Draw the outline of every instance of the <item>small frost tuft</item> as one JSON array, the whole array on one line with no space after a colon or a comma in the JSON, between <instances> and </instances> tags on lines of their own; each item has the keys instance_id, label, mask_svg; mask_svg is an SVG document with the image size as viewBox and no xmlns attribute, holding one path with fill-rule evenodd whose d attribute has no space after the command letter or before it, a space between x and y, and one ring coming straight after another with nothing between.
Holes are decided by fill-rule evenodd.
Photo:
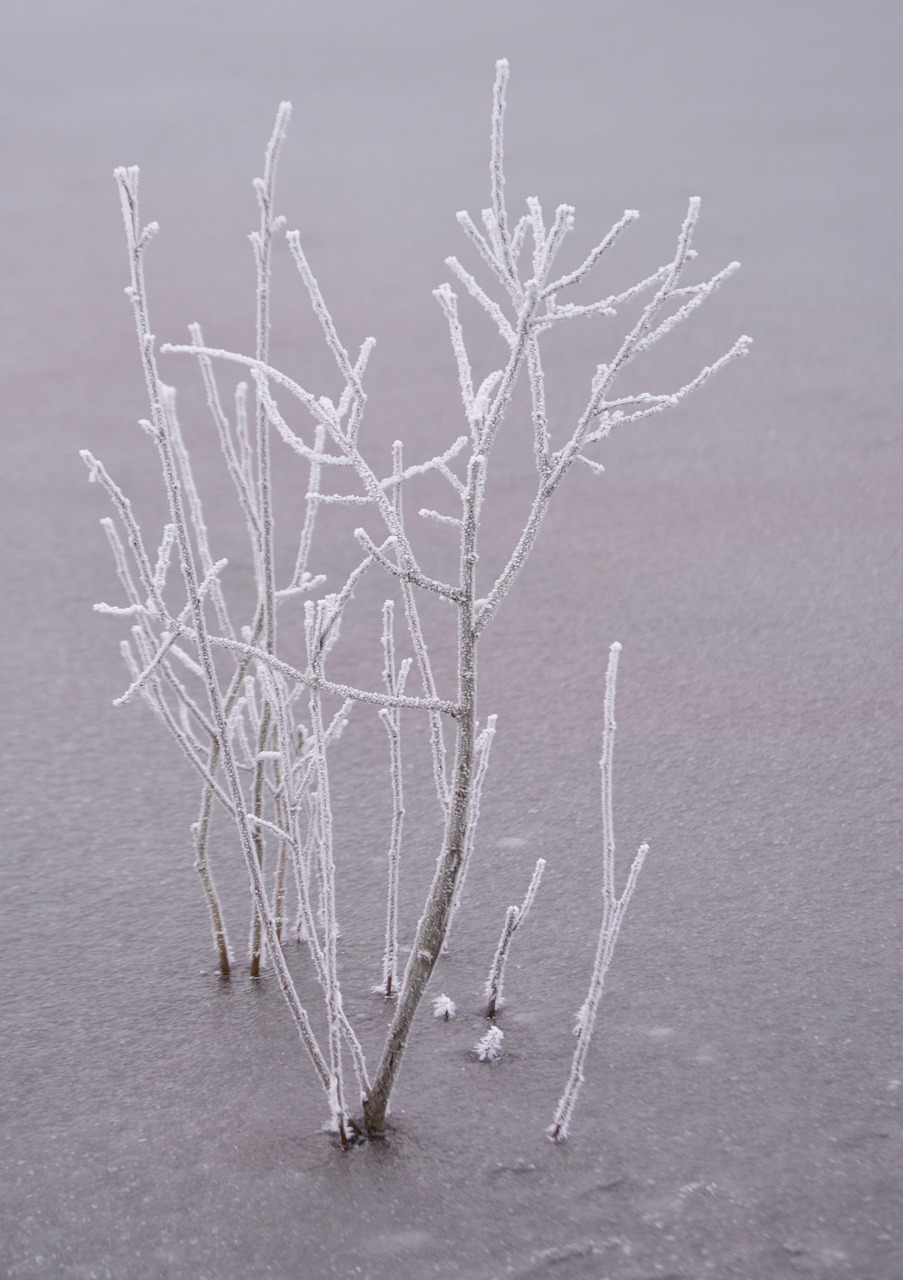
<instances>
[{"instance_id":1,"label":"small frost tuft","mask_svg":"<svg viewBox=\"0 0 903 1280\"><path fill-rule=\"evenodd\" d=\"M433 998L433 1014L434 1018L448 1021L452 1019L456 1016L456 1005L445 993Z\"/></svg>"},{"instance_id":2,"label":"small frost tuft","mask_svg":"<svg viewBox=\"0 0 903 1280\"><path fill-rule=\"evenodd\" d=\"M504 1052L503 1046L504 1032L493 1024L474 1047L474 1051L480 1061L496 1062Z\"/></svg>"}]
</instances>

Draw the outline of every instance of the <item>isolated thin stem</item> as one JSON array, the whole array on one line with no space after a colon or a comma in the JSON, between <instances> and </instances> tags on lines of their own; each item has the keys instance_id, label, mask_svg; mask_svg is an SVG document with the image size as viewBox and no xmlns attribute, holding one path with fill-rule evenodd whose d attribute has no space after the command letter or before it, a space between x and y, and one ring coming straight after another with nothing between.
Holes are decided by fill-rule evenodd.
<instances>
[{"instance_id":1,"label":"isolated thin stem","mask_svg":"<svg viewBox=\"0 0 903 1280\"><path fill-rule=\"evenodd\" d=\"M601 761L602 873L601 882L602 918L587 997L578 1014L574 1031L577 1041L564 1091L557 1105L549 1135L554 1141L563 1141L568 1135L579 1090L585 1079L584 1068L608 971L622 923L648 850L648 844L641 845L631 865L623 892L617 897L615 886L615 848L612 799L612 769L615 727L615 696L618 661L621 647L616 641L610 648L606 677Z\"/></svg>"},{"instance_id":2,"label":"isolated thin stem","mask_svg":"<svg viewBox=\"0 0 903 1280\"><path fill-rule=\"evenodd\" d=\"M497 948L485 986L485 995L487 1000L486 1017L494 1019L503 1006L503 986L505 969L513 935L523 923L533 903L546 863L541 857L536 864L523 902L520 907L513 905L508 908Z\"/></svg>"}]
</instances>

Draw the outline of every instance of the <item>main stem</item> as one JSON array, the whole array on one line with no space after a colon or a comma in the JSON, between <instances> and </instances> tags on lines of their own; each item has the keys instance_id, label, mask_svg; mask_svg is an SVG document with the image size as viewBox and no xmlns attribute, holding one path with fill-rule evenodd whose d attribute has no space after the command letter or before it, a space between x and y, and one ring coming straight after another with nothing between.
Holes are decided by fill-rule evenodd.
<instances>
[{"instance_id":1,"label":"main stem","mask_svg":"<svg viewBox=\"0 0 903 1280\"><path fill-rule=\"evenodd\" d=\"M364 1104L364 1123L369 1136L378 1136L384 1132L388 1104L416 1011L441 951L449 922L457 879L462 863L466 843L474 753L474 713L475 678L472 674L460 680L461 710L458 721L451 801L441 851L423 915L419 923L381 1059L370 1093ZM467 612L462 605L460 614Z\"/></svg>"},{"instance_id":2,"label":"main stem","mask_svg":"<svg viewBox=\"0 0 903 1280\"><path fill-rule=\"evenodd\" d=\"M476 638L474 624L477 511L480 497L483 457L475 456L471 462L463 507L460 577L461 599L458 608L458 689L457 730L451 792L442 846L424 910L418 925L379 1066L363 1107L365 1132L372 1137L384 1134L389 1101L418 1006L439 957L450 921L457 882L465 855L471 807L476 731Z\"/></svg>"}]
</instances>

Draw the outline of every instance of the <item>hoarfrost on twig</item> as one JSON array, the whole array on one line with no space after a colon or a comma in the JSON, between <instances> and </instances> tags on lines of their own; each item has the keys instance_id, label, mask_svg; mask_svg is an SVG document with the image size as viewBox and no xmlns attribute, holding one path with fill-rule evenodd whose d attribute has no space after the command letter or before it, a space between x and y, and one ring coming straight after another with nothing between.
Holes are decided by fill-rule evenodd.
<instances>
[{"instance_id":1,"label":"hoarfrost on twig","mask_svg":"<svg viewBox=\"0 0 903 1280\"><path fill-rule=\"evenodd\" d=\"M432 457L406 465L400 440L392 445L390 471L369 461L360 443L367 404L365 377L375 340L349 344L340 334L297 231L286 232L287 246L342 384L336 395L313 391L270 361L271 253L286 221L275 213L275 178L291 106L281 103L266 149L262 174L253 184L260 219L250 236L256 272L254 350L249 356L207 342L199 324L189 326L190 343L161 345L159 352L188 355L199 376L245 531L256 599L241 623L229 615L240 595L213 551L190 453L179 423L175 391L159 375L144 278L144 256L159 227L138 218L138 168L116 170L129 258L128 287L151 414L139 423L157 449L169 511L159 539L146 541L127 497L98 460L83 450L89 478L105 489L116 517L103 522L124 600L96 607L133 623L122 652L131 685L117 703L142 696L201 780L200 812L191 829L222 975L230 974L231 953L207 851L217 807L233 822L252 891L251 973L268 957L329 1103L331 1127L347 1146L359 1131L348 1112L343 1053L354 1063L368 1133L380 1134L418 1006L448 938L477 843L481 802L495 730L495 715L481 721L477 679L479 642L529 557L555 492L577 460L596 474L604 468L590 453L616 428L674 407L750 346L745 335L673 391L618 394L621 373L693 315L737 269L733 262L699 283L686 282L701 203L691 198L670 259L627 289L579 302L568 300L639 215L629 208L570 270L562 267L576 212L563 202L548 216L532 195L521 215L509 215L505 186L504 132L509 63L498 60L492 94L488 204L477 219L462 211L456 217L476 267L451 256L446 264L464 289L460 300L448 282L434 290L448 328L462 411L454 441ZM353 703L373 706L387 732L391 799L383 995L395 997L391 1024L372 1083L341 992L331 754ZM398 902L404 816L402 726L405 711L426 713L433 780L443 834L430 887L400 976ZM615 889L611 788L614 690L618 646L612 647L607 676L602 761L602 924L589 991L578 1017L577 1052L551 1133L561 1139L567 1133L608 965L646 850L641 846L619 898ZM526 395L536 475L528 513L493 578L482 578L480 541L488 473L520 387ZM607 317L609 329L628 302L640 311L589 375L582 411L568 422L549 405L543 345L550 330L587 318ZM394 595L382 612L382 676L352 684L332 677L333 655L355 591L371 571L380 570ZM405 523L405 493L424 476L443 480L444 499L415 509L459 538L458 571L448 583L426 572ZM352 506L370 526L355 531L364 556L335 590L312 565L322 521ZM275 532L274 444L302 469L300 517L291 572L282 577ZM320 1047L286 961L284 927L292 890L296 896L295 933L304 942L325 1005L326 1051ZM533 900L544 863L539 859L522 905L509 907L486 987L489 1017L500 1009L507 951ZM453 612L456 665L452 680L428 643L429 598L438 596ZM487 355L468 337L466 312L479 306L498 334L498 351ZM502 1053L503 1032L493 1024L475 1047L479 1059L492 1062ZM304 656L280 643L280 634L298 634L303 605ZM243 376L228 401L217 381L235 367ZM452 1018L455 1006L444 994L433 1000L435 1016Z\"/></svg>"},{"instance_id":2,"label":"hoarfrost on twig","mask_svg":"<svg viewBox=\"0 0 903 1280\"><path fill-rule=\"evenodd\" d=\"M522 925L533 903L546 863L541 857L536 864L523 902L520 907L512 905L508 909L495 955L485 986L485 994L487 1001L486 1016L492 1020L504 1005L503 992L504 973L512 938L517 929Z\"/></svg>"},{"instance_id":3,"label":"hoarfrost on twig","mask_svg":"<svg viewBox=\"0 0 903 1280\"><path fill-rule=\"evenodd\" d=\"M620 644L615 642L610 648L605 687L604 714L601 761L602 871L601 879L602 919L587 997L578 1012L574 1032L577 1042L564 1092L559 1100L548 1135L557 1142L567 1138L578 1093L585 1079L584 1068L608 971L620 929L648 850L648 845L642 844L634 858L622 894L617 896L615 876L615 848L612 799L612 771L615 725L615 692Z\"/></svg>"}]
</instances>

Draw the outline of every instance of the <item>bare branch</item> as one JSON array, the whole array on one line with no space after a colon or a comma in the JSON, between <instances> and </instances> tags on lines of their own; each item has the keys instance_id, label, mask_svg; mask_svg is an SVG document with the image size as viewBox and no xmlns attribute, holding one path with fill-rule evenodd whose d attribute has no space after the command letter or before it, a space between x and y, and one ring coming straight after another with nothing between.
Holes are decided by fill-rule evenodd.
<instances>
[{"instance_id":1,"label":"bare branch","mask_svg":"<svg viewBox=\"0 0 903 1280\"><path fill-rule=\"evenodd\" d=\"M544 286L541 297L545 299L578 282L586 275L615 242L625 228L640 216L637 210L626 210L622 216L590 253L581 265L573 271Z\"/></svg>"}]
</instances>

